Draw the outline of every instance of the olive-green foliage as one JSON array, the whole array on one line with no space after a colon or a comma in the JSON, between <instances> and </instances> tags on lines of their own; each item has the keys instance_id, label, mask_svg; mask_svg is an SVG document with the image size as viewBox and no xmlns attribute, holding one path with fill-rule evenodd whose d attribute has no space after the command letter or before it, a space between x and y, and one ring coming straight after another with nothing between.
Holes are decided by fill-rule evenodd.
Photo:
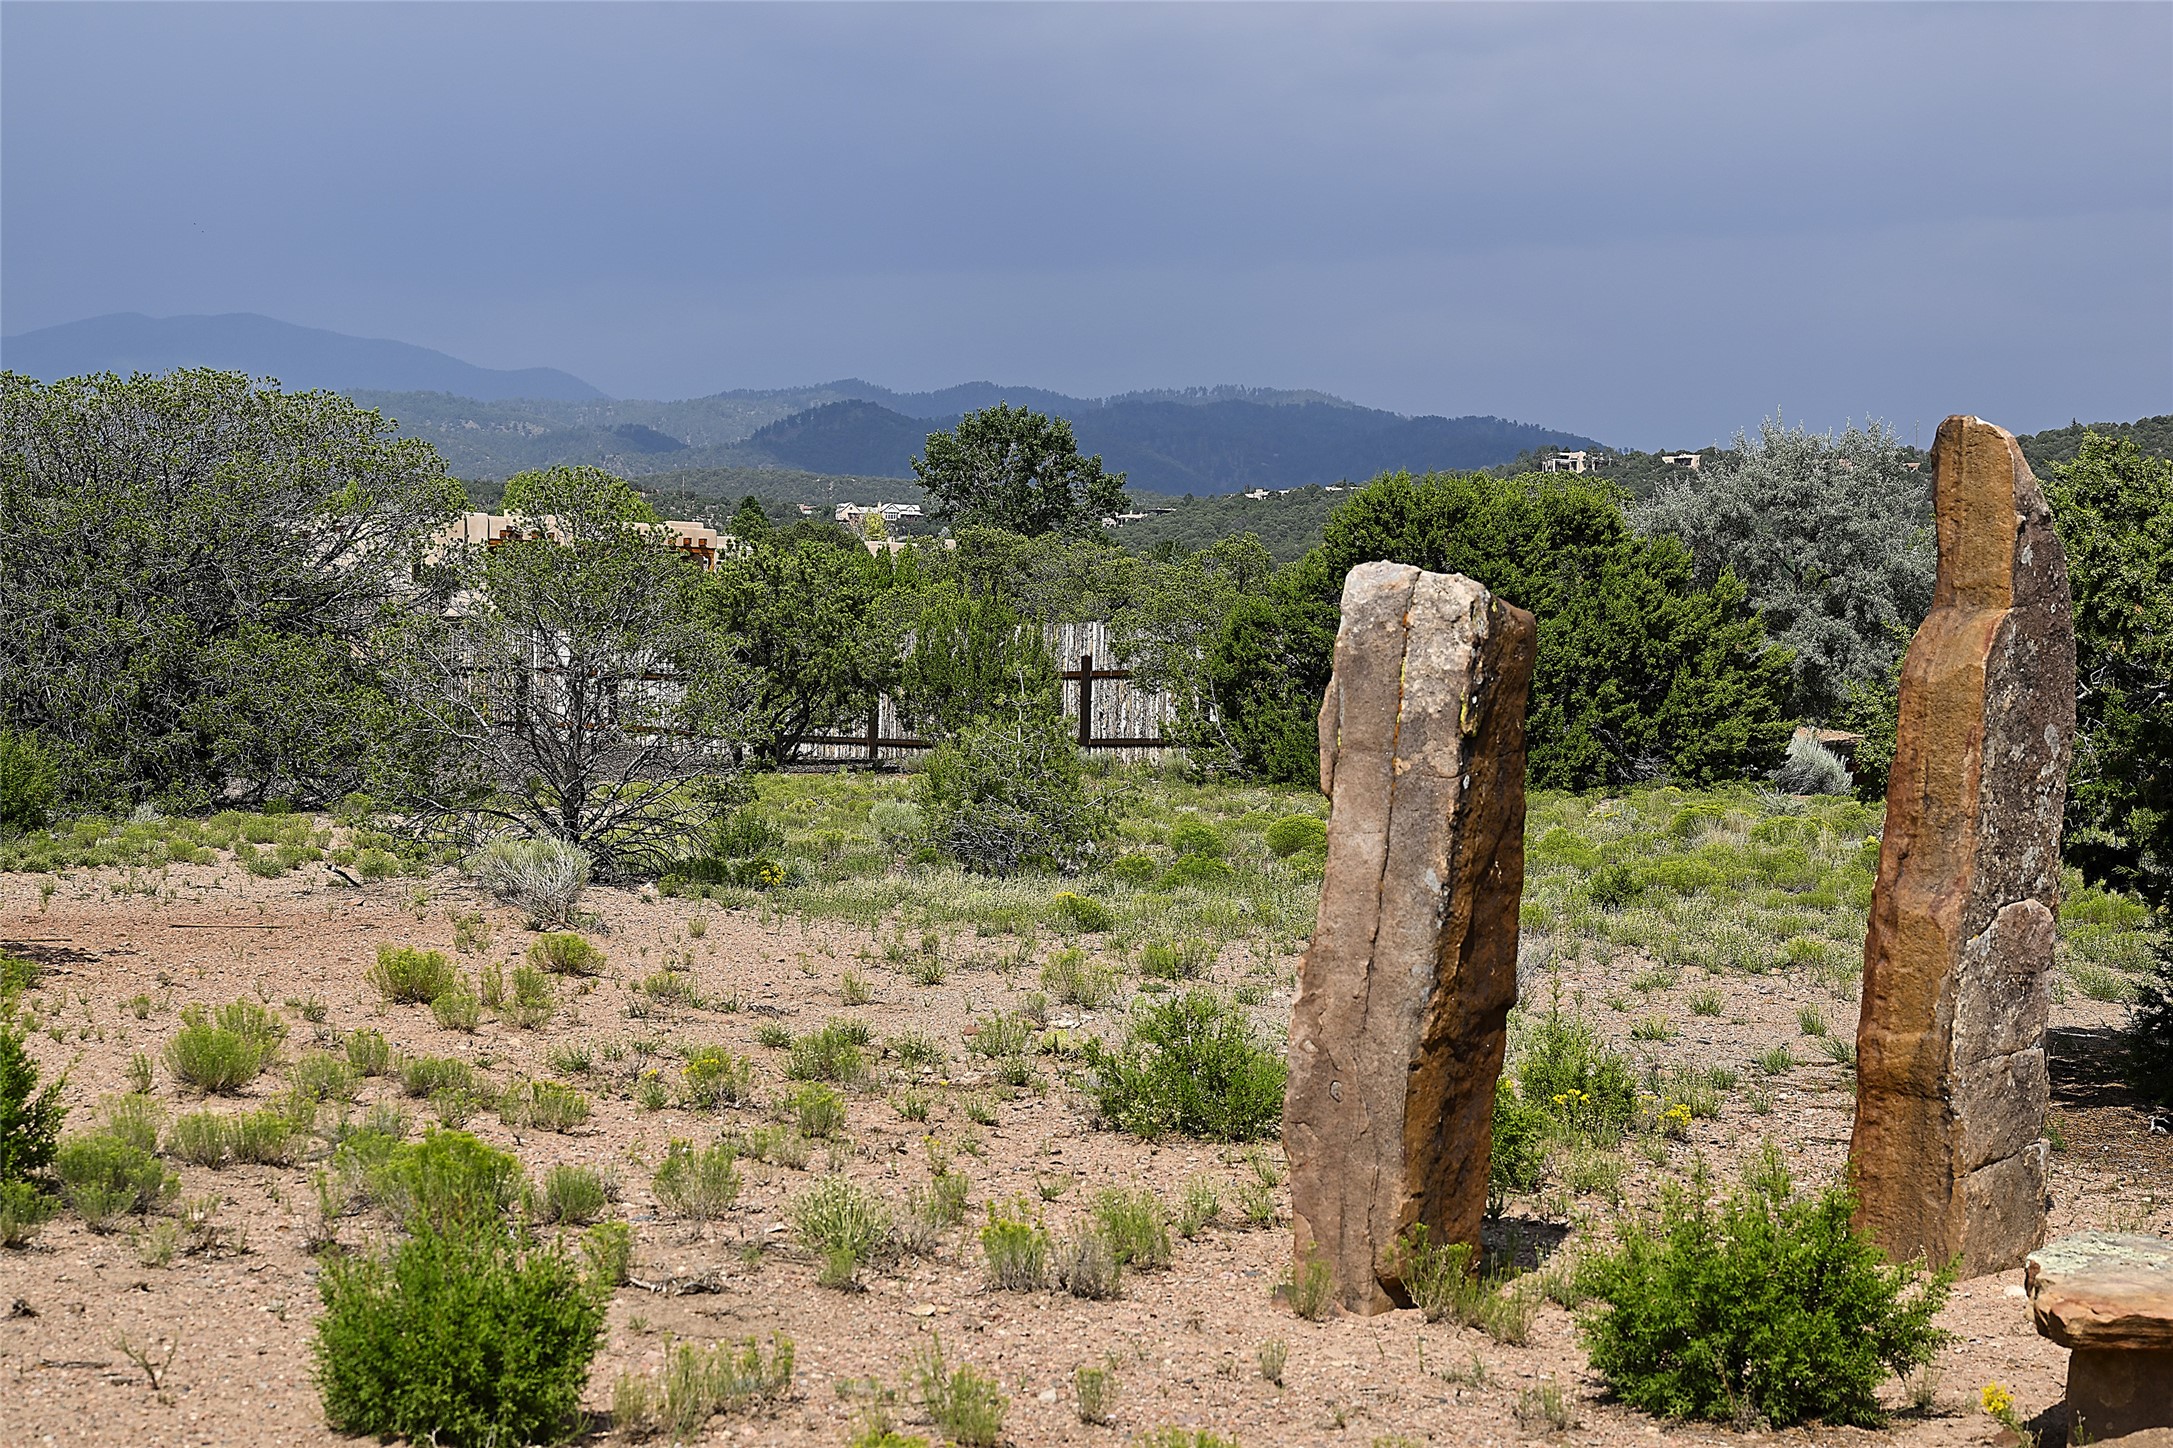
<instances>
[{"instance_id":1,"label":"olive-green foliage","mask_svg":"<svg viewBox=\"0 0 2173 1448\"><path fill-rule=\"evenodd\" d=\"M179 1191L179 1180L150 1151L102 1132L72 1138L59 1145L52 1166L66 1204L96 1230L105 1230L116 1216L149 1212L170 1200Z\"/></svg>"},{"instance_id":2,"label":"olive-green foliage","mask_svg":"<svg viewBox=\"0 0 2173 1448\"><path fill-rule=\"evenodd\" d=\"M676 1214L698 1220L708 1220L723 1214L736 1200L741 1184L734 1147L724 1143L700 1149L686 1140L674 1139L668 1146L665 1160L652 1178L652 1188L659 1203Z\"/></svg>"},{"instance_id":3,"label":"olive-green foliage","mask_svg":"<svg viewBox=\"0 0 2173 1448\"><path fill-rule=\"evenodd\" d=\"M430 1004L455 986L457 977L453 964L443 952L380 944L375 963L366 974L367 981L377 989L387 1002Z\"/></svg>"},{"instance_id":4,"label":"olive-green foliage","mask_svg":"<svg viewBox=\"0 0 2173 1448\"><path fill-rule=\"evenodd\" d=\"M979 1235L990 1284L1003 1291L1037 1291L1045 1285L1049 1268L1050 1239L1038 1216L1021 1197L1006 1205L989 1203L987 1221Z\"/></svg>"},{"instance_id":5,"label":"olive-green foliage","mask_svg":"<svg viewBox=\"0 0 2173 1448\"><path fill-rule=\"evenodd\" d=\"M332 392L282 392L235 373L182 368L160 375L97 375L44 383L12 373L0 377L0 515L9 518L0 636L8 641L9 667L0 671L0 721L35 732L56 754L69 798L200 805L238 788L251 798L339 798L376 772L396 776L410 760L410 734L357 644L376 619L378 605L412 586L415 549L460 507L460 491L429 444L393 437L394 424Z\"/></svg>"},{"instance_id":6,"label":"olive-green foliage","mask_svg":"<svg viewBox=\"0 0 2173 1448\"><path fill-rule=\"evenodd\" d=\"M51 750L34 735L0 728L0 830L25 831L40 828L48 822L60 793L60 770Z\"/></svg>"},{"instance_id":7,"label":"olive-green foliage","mask_svg":"<svg viewBox=\"0 0 2173 1448\"><path fill-rule=\"evenodd\" d=\"M17 1023L13 1002L0 993L0 1184L24 1181L43 1174L53 1161L67 1107L60 1101L65 1075L41 1085L38 1064L25 1047L28 1030Z\"/></svg>"},{"instance_id":8,"label":"olive-green foliage","mask_svg":"<svg viewBox=\"0 0 2173 1448\"><path fill-rule=\"evenodd\" d=\"M2153 972L2138 983L2128 1025L2125 1061L2130 1080L2147 1098L2161 1104L2173 1105L2173 936L2160 935L2154 943L2155 965Z\"/></svg>"},{"instance_id":9,"label":"olive-green foliage","mask_svg":"<svg viewBox=\"0 0 2173 1448\"><path fill-rule=\"evenodd\" d=\"M243 1000L220 1007L214 1015L195 1003L181 1011L182 1026L165 1048L165 1058L174 1078L189 1088L207 1094L233 1094L255 1079L272 1060L285 1033L285 1024L256 1002Z\"/></svg>"},{"instance_id":10,"label":"olive-green foliage","mask_svg":"<svg viewBox=\"0 0 2173 1448\"><path fill-rule=\"evenodd\" d=\"M1872 1428L1885 1418L1875 1391L1884 1379L1928 1363L1948 1335L1931 1325L1952 1280L1950 1270L1927 1274L1920 1265L1889 1267L1875 1247L1852 1229L1853 1195L1840 1183L1813 1195L1796 1192L1776 1148L1753 1161L1743 1187L1715 1206L1702 1175L1687 1188L1667 1187L1657 1221L1625 1220L1617 1247L1593 1251L1580 1260L1576 1285L1598 1303L1581 1324L1595 1370L1622 1401L1656 1416L1724 1421L1755 1415L1781 1428L1812 1420Z\"/></svg>"},{"instance_id":11,"label":"olive-green foliage","mask_svg":"<svg viewBox=\"0 0 2173 1448\"><path fill-rule=\"evenodd\" d=\"M710 1417L759 1401L777 1401L789 1395L794 1375L795 1348L791 1337L773 1333L767 1352L757 1339L750 1337L737 1344L718 1342L707 1348L691 1343L677 1343L669 1350L664 1367L656 1378L623 1376L614 1385L612 1426L625 1433L662 1432L682 1441L696 1436Z\"/></svg>"},{"instance_id":12,"label":"olive-green foliage","mask_svg":"<svg viewBox=\"0 0 2173 1448\"><path fill-rule=\"evenodd\" d=\"M562 1442L580 1431L579 1402L604 1326L603 1296L559 1243L541 1244L494 1221L468 1221L442 1226L420 1223L407 1239L380 1253L327 1256L318 1284L326 1310L317 1323L314 1352L327 1421L339 1431L457 1445Z\"/></svg>"},{"instance_id":13,"label":"olive-green foliage","mask_svg":"<svg viewBox=\"0 0 2173 1448\"><path fill-rule=\"evenodd\" d=\"M932 753L920 779L920 793L935 848L969 872L999 876L1039 870L1073 871L1091 862L1113 825L1112 811L1088 786L1070 728L1051 703L1029 700L1001 713L977 719Z\"/></svg>"},{"instance_id":14,"label":"olive-green foliage","mask_svg":"<svg viewBox=\"0 0 2173 1448\"><path fill-rule=\"evenodd\" d=\"M348 1063L358 1075L368 1078L382 1077L392 1070L393 1058L390 1044L381 1032L369 1029L359 1029L346 1035L345 1047Z\"/></svg>"},{"instance_id":15,"label":"olive-green foliage","mask_svg":"<svg viewBox=\"0 0 2173 1448\"><path fill-rule=\"evenodd\" d=\"M1789 657L1767 645L1742 583L1725 572L1708 587L1696 583L1690 552L1673 538L1639 538L1604 481L1555 474L1499 479L1478 473L1384 476L1343 502L1327 522L1322 545L1228 614L1209 648L1208 673L1220 715L1205 744L1245 771L1300 783L1318 770L1314 714L1329 672L1344 575L1358 562L1383 559L1468 575L1537 618L1538 636L1527 723L1529 775L1539 788L1580 788L1645 778L1656 763L1680 780L1704 783L1763 771L1777 762L1791 732Z\"/></svg>"},{"instance_id":16,"label":"olive-green foliage","mask_svg":"<svg viewBox=\"0 0 2173 1448\"><path fill-rule=\"evenodd\" d=\"M2054 467L2045 487L2067 557L2081 688L2063 854L2094 879L2117 882L2161 907L2173 907L2173 699L2164 682L2173 675L2173 461L2144 454L2133 441L2092 433L2083 439L2072 462Z\"/></svg>"},{"instance_id":17,"label":"olive-green foliage","mask_svg":"<svg viewBox=\"0 0 2173 1448\"><path fill-rule=\"evenodd\" d=\"M603 952L583 936L569 932L540 934L529 948L528 959L531 964L550 972L592 977L603 969L605 962Z\"/></svg>"},{"instance_id":18,"label":"olive-green foliage","mask_svg":"<svg viewBox=\"0 0 2173 1448\"><path fill-rule=\"evenodd\" d=\"M1507 1195L1529 1193L1538 1187L1545 1160L1545 1137L1554 1118L1548 1111L1530 1103L1505 1076L1498 1080L1493 1116L1489 1172L1489 1200L1497 1210Z\"/></svg>"},{"instance_id":19,"label":"olive-green foliage","mask_svg":"<svg viewBox=\"0 0 2173 1448\"><path fill-rule=\"evenodd\" d=\"M1326 845L1326 822L1314 815L1290 815L1278 820L1266 830L1265 839L1267 846L1278 858L1287 857L1305 850L1324 850Z\"/></svg>"},{"instance_id":20,"label":"olive-green foliage","mask_svg":"<svg viewBox=\"0 0 2173 1448\"><path fill-rule=\"evenodd\" d=\"M928 1345L918 1353L907 1375L917 1400L942 1433L961 1448L994 1448L1002 1439L1003 1424L1009 1401L996 1379L963 1363L953 1369L946 1364L939 1335L931 1333Z\"/></svg>"},{"instance_id":21,"label":"olive-green foliage","mask_svg":"<svg viewBox=\"0 0 2173 1448\"><path fill-rule=\"evenodd\" d=\"M994 407L965 413L953 429L928 434L923 455L911 459L915 474L942 518L962 527L1000 528L1029 538L1054 533L1074 537L1098 533L1101 518L1127 510L1123 473L1105 474L1099 455L1080 456L1070 421L999 401Z\"/></svg>"},{"instance_id":22,"label":"olive-green foliage","mask_svg":"<svg viewBox=\"0 0 2173 1448\"><path fill-rule=\"evenodd\" d=\"M28 1180L0 1180L0 1248L14 1249L26 1246L59 1210L59 1202L36 1183Z\"/></svg>"},{"instance_id":23,"label":"olive-green foliage","mask_svg":"<svg viewBox=\"0 0 2173 1448\"><path fill-rule=\"evenodd\" d=\"M912 726L927 737L954 736L976 718L1010 712L1026 699L1054 700L1058 675L1039 628L1026 622L999 598L970 595L953 583L941 582L929 591L913 623L913 643L900 668L899 706Z\"/></svg>"},{"instance_id":24,"label":"olive-green foliage","mask_svg":"<svg viewBox=\"0 0 2173 1448\"><path fill-rule=\"evenodd\" d=\"M1555 1008L1535 1022L1516 1067L1520 1101L1547 1115L1558 1129L1582 1139L1607 1139L1619 1135L1635 1118L1637 1086L1632 1063L1607 1047L1596 1029L1581 1017L1568 1015Z\"/></svg>"},{"instance_id":25,"label":"olive-green foliage","mask_svg":"<svg viewBox=\"0 0 2173 1448\"><path fill-rule=\"evenodd\" d=\"M1173 1254L1167 1210L1150 1189L1109 1188L1095 1195L1091 1211L1099 1232L1110 1244L1122 1266L1144 1270L1164 1269L1171 1265Z\"/></svg>"},{"instance_id":26,"label":"olive-green foliage","mask_svg":"<svg viewBox=\"0 0 2173 1448\"><path fill-rule=\"evenodd\" d=\"M708 1110L743 1104L752 1099L754 1086L754 1062L721 1046L712 1045L698 1048L687 1055L682 1072L688 1104L698 1109Z\"/></svg>"},{"instance_id":27,"label":"olive-green foliage","mask_svg":"<svg viewBox=\"0 0 2173 1448\"><path fill-rule=\"evenodd\" d=\"M876 1194L836 1174L819 1179L790 1204L789 1215L796 1234L803 1246L821 1255L846 1254L861 1261L888 1243L892 1216Z\"/></svg>"},{"instance_id":28,"label":"olive-green foliage","mask_svg":"<svg viewBox=\"0 0 2173 1448\"><path fill-rule=\"evenodd\" d=\"M495 1223L520 1198L524 1183L519 1161L510 1154L496 1150L464 1131L433 1128L417 1141L394 1143L376 1153L368 1172L368 1189L393 1217L413 1230L453 1231L467 1225Z\"/></svg>"},{"instance_id":29,"label":"olive-green foliage","mask_svg":"<svg viewBox=\"0 0 2173 1448\"><path fill-rule=\"evenodd\" d=\"M815 1139L830 1138L843 1130L848 1115L843 1095L831 1087L810 1082L791 1093L784 1102L803 1137Z\"/></svg>"},{"instance_id":30,"label":"olive-green foliage","mask_svg":"<svg viewBox=\"0 0 2173 1448\"><path fill-rule=\"evenodd\" d=\"M501 1119L509 1126L534 1128L565 1133L586 1122L592 1112L592 1103L585 1094L556 1082L533 1080L516 1083L507 1090L497 1103Z\"/></svg>"},{"instance_id":31,"label":"olive-green foliage","mask_svg":"<svg viewBox=\"0 0 2173 1448\"><path fill-rule=\"evenodd\" d=\"M556 1012L556 994L547 975L533 966L526 964L516 967L512 977L510 997L501 1009L507 1022L521 1029L535 1029L547 1024Z\"/></svg>"},{"instance_id":32,"label":"olive-green foliage","mask_svg":"<svg viewBox=\"0 0 2173 1448\"><path fill-rule=\"evenodd\" d=\"M787 1078L795 1080L856 1083L865 1077L868 1068L864 1050L870 1038L868 1028L862 1022L832 1020L818 1031L792 1041L786 1069Z\"/></svg>"},{"instance_id":33,"label":"olive-green foliage","mask_svg":"<svg viewBox=\"0 0 2173 1448\"><path fill-rule=\"evenodd\" d=\"M1149 1137L1171 1134L1243 1142L1269 1136L1279 1129L1287 1071L1282 1053L1263 1045L1245 1012L1208 990L1192 990L1173 1000L1145 1005L1135 1014L1123 1047L1112 1049L1098 1040L1089 1040L1085 1058L1094 1075L1089 1087L1101 1115L1118 1129Z\"/></svg>"},{"instance_id":34,"label":"olive-green foliage","mask_svg":"<svg viewBox=\"0 0 2173 1448\"><path fill-rule=\"evenodd\" d=\"M471 1088L475 1081L473 1068L466 1061L450 1057L422 1057L403 1062L398 1070L404 1094L416 1098L427 1098L447 1089L464 1090Z\"/></svg>"},{"instance_id":35,"label":"olive-green foliage","mask_svg":"<svg viewBox=\"0 0 2173 1448\"><path fill-rule=\"evenodd\" d=\"M600 1217L611 1198L611 1187L595 1168L561 1163L550 1168L544 1175L535 1197L535 1211L538 1220L549 1223L591 1224Z\"/></svg>"}]
</instances>

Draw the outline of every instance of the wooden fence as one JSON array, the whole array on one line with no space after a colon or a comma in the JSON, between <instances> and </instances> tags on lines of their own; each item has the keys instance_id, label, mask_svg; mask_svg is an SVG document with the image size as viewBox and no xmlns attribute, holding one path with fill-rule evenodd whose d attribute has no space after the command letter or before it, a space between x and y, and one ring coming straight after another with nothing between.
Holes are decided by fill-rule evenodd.
<instances>
[{"instance_id":1,"label":"wooden fence","mask_svg":"<svg viewBox=\"0 0 2173 1448\"><path fill-rule=\"evenodd\" d=\"M1066 717L1076 720L1078 747L1096 751L1116 751L1120 763L1150 762L1175 744L1164 736L1176 716L1175 698L1167 692L1132 685L1132 672L1114 655L1106 622L1062 625L1048 630L1048 642L1059 661L1061 705ZM875 765L901 762L932 746L935 742L909 735L892 698L882 695L857 731L844 730L803 739L792 762L805 766Z\"/></svg>"}]
</instances>

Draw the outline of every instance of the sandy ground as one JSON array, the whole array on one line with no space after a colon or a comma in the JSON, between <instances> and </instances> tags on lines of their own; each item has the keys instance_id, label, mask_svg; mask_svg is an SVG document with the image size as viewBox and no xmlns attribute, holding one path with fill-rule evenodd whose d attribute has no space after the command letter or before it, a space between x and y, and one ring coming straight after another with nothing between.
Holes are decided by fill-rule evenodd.
<instances>
[{"instance_id":1,"label":"sandy ground","mask_svg":"<svg viewBox=\"0 0 2173 1448\"><path fill-rule=\"evenodd\" d=\"M847 1294L824 1289L781 1229L783 1205L826 1164L820 1149L806 1172L749 1162L738 1208L705 1228L658 1212L648 1181L669 1140L754 1124L760 1110L649 1113L592 1077L597 1113L576 1135L510 1131L484 1113L468 1129L519 1154L532 1175L558 1161L588 1162L619 1176L642 1281L711 1272L724 1290L671 1296L627 1286L616 1294L586 1404L601 1414L616 1373L658 1366L669 1341L786 1332L798 1343L797 1396L779 1410L713 1419L699 1441L843 1444L857 1409L838 1385L872 1377L894 1386L923 1336L940 1331L950 1356L999 1375L1013 1396L1006 1434L1014 1444L1122 1444L1161 1424L1212 1428L1248 1444L1513 1443L1735 1442L1746 1434L1659 1423L1607 1402L1586 1372L1570 1314L1544 1305L1525 1348L1424 1321L1418 1312L1308 1324L1270 1297L1288 1257L1288 1232L1219 1225L1178 1248L1173 1271L1127 1275L1124 1298L1107 1304L988 1290L970 1231ZM452 910L481 910L496 929L487 959L513 959L529 942L517 916L442 875L418 904L412 880L355 890L303 875L266 882L228 867L175 867L167 901L113 893L118 876L79 871L41 910L38 876L0 876L0 948L40 959L54 972L36 994L67 1039L33 1038L48 1070L66 1069L76 1128L93 1125L98 1098L124 1090L131 1051L158 1052L188 1001L322 999L328 1017L315 1027L290 1010L289 1054L321 1035L371 1025L411 1054L466 1055L494 1082L544 1075L551 1045L654 1037L724 1044L755 1056L772 1091L782 1080L782 1053L753 1041L765 1020L804 1031L836 1015L943 1038L955 1057L928 1124L903 1120L882 1090L853 1096L843 1169L898 1202L927 1172L921 1139L931 1131L955 1147L978 1204L1073 1180L1045 1211L1060 1229L1101 1185L1148 1184L1170 1200L1195 1175L1220 1181L1227 1219L1249 1166L1232 1151L1188 1143L1153 1146L1092 1129L1080 1099L1060 1084L998 1104L993 1128L967 1121L964 1100L992 1098L957 1047L973 1013L1016 1004L1036 976L992 967L1007 941L952 940L948 980L922 988L886 964L865 931L712 913L700 939L686 930L697 905L597 890L611 969L540 1032L488 1022L473 1036L440 1030L423 1006L382 1007L362 976L379 942L452 948ZM28 1250L0 1253L0 1444L316 1444L343 1440L324 1426L311 1376L310 1325L319 1305L304 1240L316 1212L306 1167L181 1168L184 1197L219 1196L221 1225L245 1232L246 1245L145 1268L127 1234L97 1235L63 1216ZM1798 1033L1797 1008L1815 1003L1846 1037L1856 1006L1815 984L1778 977L1698 976L1640 996L1630 961L1565 967L1561 984L1620 1045L1668 1064L1733 1066L1745 1083L1660 1166L1630 1152L1625 1188L1633 1202L1698 1149L1724 1169L1770 1136L1810 1180L1843 1162L1852 1105L1844 1077ZM2068 1148L2055 1156L2053 1232L2099 1227L2173 1231L2173 1138L2156 1135L2111 1077L2105 1040L2119 1009L2072 998L2054 1009L2057 1113ZM1957 1337L1937 1365L1934 1407L1900 1412L1886 1431L1794 1430L1766 1439L1988 1444L2000 1432L1975 1406L1983 1383L2008 1384L2027 1418L2058 1404L2066 1354L2031 1331L2018 1270L1961 1284L1940 1319ZM738 1011L674 1009L653 1020L626 1017L634 980L687 951L703 997L739 996ZM1119 1386L1111 1425L1080 1424L1070 1384L1077 1365L1113 1360ZM1607 1202L1540 1198L1515 1203L1531 1241L1560 1236L1540 1215L1550 1206L1585 1224L1565 1246L1606 1228ZM1579 1426L1561 1433L1517 1420L1519 1396L1550 1378L1567 1388ZM1748 1057L1779 1041L1817 1062L1766 1083ZM1288 1343L1284 1384L1262 1379L1257 1349L1271 1339ZM1682 1032L1670 1041L1632 1041L1633 1023L1658 1012ZM1693 1016L1688 993L1710 985L1724 997L1721 1017ZM159 1068L154 1093L171 1112L195 1107ZM171 1353L156 1389L128 1352ZM846 970L873 987L869 1004L842 1004ZM1287 1020L1287 983L1258 1007L1263 1021ZM397 1096L391 1081L365 1082L361 1104ZM1769 1115L1746 1104L1754 1084L1773 1090ZM124 1003L142 992L155 1006L140 1022ZM343 1236L359 1246L372 1228L354 1217Z\"/></svg>"}]
</instances>

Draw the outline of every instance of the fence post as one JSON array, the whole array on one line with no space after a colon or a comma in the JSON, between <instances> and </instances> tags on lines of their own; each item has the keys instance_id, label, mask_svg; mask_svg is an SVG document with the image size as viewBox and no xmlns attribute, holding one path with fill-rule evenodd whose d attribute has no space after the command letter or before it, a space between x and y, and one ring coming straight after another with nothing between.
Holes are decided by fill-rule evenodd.
<instances>
[{"instance_id":1,"label":"fence post","mask_svg":"<svg viewBox=\"0 0 2173 1448\"><path fill-rule=\"evenodd\" d=\"M1082 654L1080 661L1078 746L1083 749L1091 747L1092 727L1092 695L1095 673L1092 652Z\"/></svg>"},{"instance_id":2,"label":"fence post","mask_svg":"<svg viewBox=\"0 0 2173 1448\"><path fill-rule=\"evenodd\" d=\"M871 766L880 762L879 750L881 699L879 695L872 705L868 721L866 739L866 748L867 760Z\"/></svg>"}]
</instances>

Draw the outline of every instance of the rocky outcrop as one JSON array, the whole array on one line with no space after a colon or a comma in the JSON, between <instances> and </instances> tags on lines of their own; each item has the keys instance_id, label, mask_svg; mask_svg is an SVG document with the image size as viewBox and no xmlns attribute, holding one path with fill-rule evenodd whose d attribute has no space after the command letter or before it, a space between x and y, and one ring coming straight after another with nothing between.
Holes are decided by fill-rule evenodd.
<instances>
[{"instance_id":1,"label":"rocky outcrop","mask_svg":"<svg viewBox=\"0 0 2173 1448\"><path fill-rule=\"evenodd\" d=\"M1399 1240L1412 1225L1425 1224L1431 1240L1476 1242L1486 1200L1493 1103L1504 1051L1505 1018L1515 999L1519 900L1523 879L1524 717L1536 636L1533 619L1467 578L1372 562L1352 569L1345 584L1333 674L1320 715L1321 788L1333 801L1321 902L1293 1013L1285 1134L1299 1260L1319 1253L1332 1270L1336 1299L1349 1310L1372 1313L1408 1304L1399 1275Z\"/></svg>"},{"instance_id":2,"label":"rocky outcrop","mask_svg":"<svg viewBox=\"0 0 2173 1448\"><path fill-rule=\"evenodd\" d=\"M1892 1257L1960 1258L1965 1276L2016 1266L2043 1237L2047 1145L2039 1138L2049 1089L2043 1046L2053 948L2061 821L2075 715L2075 651L2065 559L2040 488L2010 433L1970 416L1943 421L1932 452L1939 569L1934 607L1909 648L1901 677L1899 727L1868 938L1858 1045L1859 1087L1851 1160L1860 1197L1858 1221Z\"/></svg>"}]
</instances>

